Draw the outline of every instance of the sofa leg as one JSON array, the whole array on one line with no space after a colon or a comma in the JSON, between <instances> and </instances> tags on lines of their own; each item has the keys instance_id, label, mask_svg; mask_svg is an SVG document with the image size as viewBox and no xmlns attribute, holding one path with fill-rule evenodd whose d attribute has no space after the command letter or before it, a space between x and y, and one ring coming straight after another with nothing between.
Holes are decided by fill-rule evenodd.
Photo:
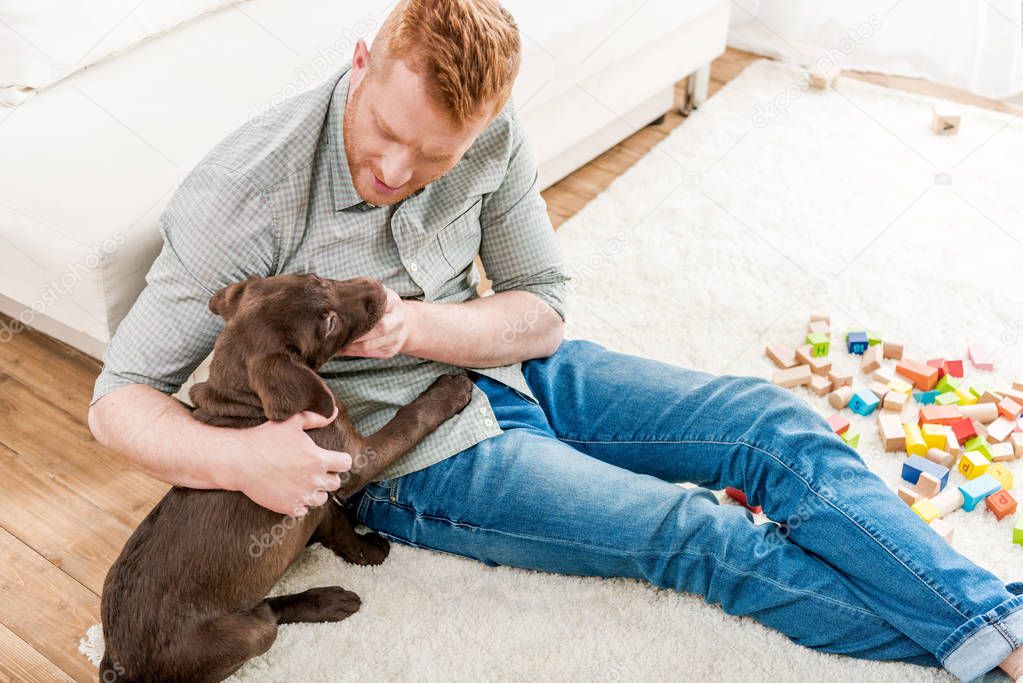
<instances>
[{"instance_id":1,"label":"sofa leg","mask_svg":"<svg viewBox=\"0 0 1023 683\"><path fill-rule=\"evenodd\" d=\"M708 63L703 65L687 77L685 96L680 110L683 116L688 115L693 110L698 108L707 100L709 87L710 75L710 64Z\"/></svg>"}]
</instances>

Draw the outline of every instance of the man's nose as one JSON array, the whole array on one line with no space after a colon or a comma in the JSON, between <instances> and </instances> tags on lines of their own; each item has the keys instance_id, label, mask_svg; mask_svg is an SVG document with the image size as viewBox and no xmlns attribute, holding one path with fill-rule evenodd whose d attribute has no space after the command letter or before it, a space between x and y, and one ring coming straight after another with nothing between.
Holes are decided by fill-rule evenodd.
<instances>
[{"instance_id":1,"label":"man's nose","mask_svg":"<svg viewBox=\"0 0 1023 683\"><path fill-rule=\"evenodd\" d=\"M397 188L402 186L410 180L413 174L413 160L410 151L406 149L392 151L383 158L381 169L382 177L379 179L392 188Z\"/></svg>"}]
</instances>

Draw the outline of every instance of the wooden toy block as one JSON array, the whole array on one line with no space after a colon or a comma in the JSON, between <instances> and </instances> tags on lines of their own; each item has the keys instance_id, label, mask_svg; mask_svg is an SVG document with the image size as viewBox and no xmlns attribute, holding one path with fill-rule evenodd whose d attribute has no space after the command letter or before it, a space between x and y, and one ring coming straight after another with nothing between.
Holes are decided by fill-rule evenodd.
<instances>
[{"instance_id":1,"label":"wooden toy block","mask_svg":"<svg viewBox=\"0 0 1023 683\"><path fill-rule=\"evenodd\" d=\"M807 327L807 332L811 334L823 334L827 335L830 331L830 326L829 322L822 320L811 320Z\"/></svg>"},{"instance_id":2,"label":"wooden toy block","mask_svg":"<svg viewBox=\"0 0 1023 683\"><path fill-rule=\"evenodd\" d=\"M1023 432L1017 432L1012 435L1011 439L1011 443L1013 447L1015 458L1023 458Z\"/></svg>"},{"instance_id":3,"label":"wooden toy block","mask_svg":"<svg viewBox=\"0 0 1023 683\"><path fill-rule=\"evenodd\" d=\"M885 410L900 412L904 409L908 402L908 398L907 395L899 392L889 391L882 400L882 405Z\"/></svg>"},{"instance_id":4,"label":"wooden toy block","mask_svg":"<svg viewBox=\"0 0 1023 683\"><path fill-rule=\"evenodd\" d=\"M916 489L924 498L931 498L939 493L944 486L941 480L929 472L921 472L916 485Z\"/></svg>"},{"instance_id":5,"label":"wooden toy block","mask_svg":"<svg viewBox=\"0 0 1023 683\"><path fill-rule=\"evenodd\" d=\"M922 456L927 453L928 449L919 426L913 423L903 423L903 427L905 440L905 449L908 454Z\"/></svg>"},{"instance_id":6,"label":"wooden toy block","mask_svg":"<svg viewBox=\"0 0 1023 683\"><path fill-rule=\"evenodd\" d=\"M958 469L961 474L968 480L982 476L992 464L981 454L975 451L966 451L960 459Z\"/></svg>"},{"instance_id":7,"label":"wooden toy block","mask_svg":"<svg viewBox=\"0 0 1023 683\"><path fill-rule=\"evenodd\" d=\"M850 424L849 420L839 413L836 413L827 418L828 424L836 434L841 434L849 428Z\"/></svg>"},{"instance_id":8,"label":"wooden toy block","mask_svg":"<svg viewBox=\"0 0 1023 683\"><path fill-rule=\"evenodd\" d=\"M963 495L964 502L962 508L968 512L971 511L988 496L1000 490L1002 486L993 477L983 474L959 486L959 490Z\"/></svg>"},{"instance_id":9,"label":"wooden toy block","mask_svg":"<svg viewBox=\"0 0 1023 683\"><path fill-rule=\"evenodd\" d=\"M921 500L926 499L916 489L905 486L900 486L897 490L897 494L907 505L912 506Z\"/></svg>"},{"instance_id":10,"label":"wooden toy block","mask_svg":"<svg viewBox=\"0 0 1023 683\"><path fill-rule=\"evenodd\" d=\"M851 386L842 386L835 390L829 394L829 402L831 406L837 410L844 408L847 406L853 395L853 390Z\"/></svg>"},{"instance_id":11,"label":"wooden toy block","mask_svg":"<svg viewBox=\"0 0 1023 683\"><path fill-rule=\"evenodd\" d=\"M998 416L998 409L996 404L992 403L980 403L973 405L962 405L957 407L961 415L965 416L984 424L988 424L994 421Z\"/></svg>"},{"instance_id":12,"label":"wooden toy block","mask_svg":"<svg viewBox=\"0 0 1023 683\"><path fill-rule=\"evenodd\" d=\"M818 396L823 396L829 393L832 388L832 384L825 376L814 374L813 373L809 386L812 392Z\"/></svg>"},{"instance_id":13,"label":"wooden toy block","mask_svg":"<svg viewBox=\"0 0 1023 683\"><path fill-rule=\"evenodd\" d=\"M988 389L981 394L978 399L978 403L987 404L993 404L997 407L1000 404L1004 397L1000 392L996 392Z\"/></svg>"},{"instance_id":14,"label":"wooden toy block","mask_svg":"<svg viewBox=\"0 0 1023 683\"><path fill-rule=\"evenodd\" d=\"M1011 461L1016 459L1013 444L1006 442L1004 443L992 444L989 451L991 456L992 461L998 463Z\"/></svg>"},{"instance_id":15,"label":"wooden toy block","mask_svg":"<svg viewBox=\"0 0 1023 683\"><path fill-rule=\"evenodd\" d=\"M1013 381L1012 388L1017 391L1023 391L1023 379L1018 379Z\"/></svg>"},{"instance_id":16,"label":"wooden toy block","mask_svg":"<svg viewBox=\"0 0 1023 683\"><path fill-rule=\"evenodd\" d=\"M885 341L883 347L883 354L886 359L902 360L904 351L904 347L903 343L899 342Z\"/></svg>"},{"instance_id":17,"label":"wooden toy block","mask_svg":"<svg viewBox=\"0 0 1023 683\"><path fill-rule=\"evenodd\" d=\"M954 527L946 521L940 518L936 518L929 523L930 528L943 538L949 544L953 543L955 527Z\"/></svg>"},{"instance_id":18,"label":"wooden toy block","mask_svg":"<svg viewBox=\"0 0 1023 683\"><path fill-rule=\"evenodd\" d=\"M955 392L949 391L950 392L941 393L935 400L935 405L958 405L959 402L959 398Z\"/></svg>"},{"instance_id":19,"label":"wooden toy block","mask_svg":"<svg viewBox=\"0 0 1023 683\"><path fill-rule=\"evenodd\" d=\"M975 395L978 399L984 394L990 391L989 387L982 383L973 383L970 388L970 392Z\"/></svg>"},{"instance_id":20,"label":"wooden toy block","mask_svg":"<svg viewBox=\"0 0 1023 683\"><path fill-rule=\"evenodd\" d=\"M940 488L944 488L948 484L949 469L925 458L917 455L912 455L903 463L902 474L902 479L916 485L922 473L927 472L940 481Z\"/></svg>"},{"instance_id":21,"label":"wooden toy block","mask_svg":"<svg viewBox=\"0 0 1023 683\"><path fill-rule=\"evenodd\" d=\"M993 458L991 447L985 436L979 436L968 441L965 445L966 452L975 452L980 454L990 462Z\"/></svg>"},{"instance_id":22,"label":"wooden toy block","mask_svg":"<svg viewBox=\"0 0 1023 683\"><path fill-rule=\"evenodd\" d=\"M868 385L868 389L876 396L883 401L884 396L890 391L888 385L885 383L877 381L873 381Z\"/></svg>"},{"instance_id":23,"label":"wooden toy block","mask_svg":"<svg viewBox=\"0 0 1023 683\"><path fill-rule=\"evenodd\" d=\"M978 401L977 397L973 396L967 387L962 387L962 386L955 390L955 394L959 397L959 405L973 405L979 402Z\"/></svg>"},{"instance_id":24,"label":"wooden toy block","mask_svg":"<svg viewBox=\"0 0 1023 683\"><path fill-rule=\"evenodd\" d=\"M883 360L883 344L878 344L873 346L869 346L867 350L863 353L861 361L861 368L863 372L868 374L873 372L880 368Z\"/></svg>"},{"instance_id":25,"label":"wooden toy block","mask_svg":"<svg viewBox=\"0 0 1023 683\"><path fill-rule=\"evenodd\" d=\"M932 405L921 407L919 413L920 423L932 423L950 425L959 420L963 416L958 406L945 406Z\"/></svg>"},{"instance_id":26,"label":"wooden toy block","mask_svg":"<svg viewBox=\"0 0 1023 683\"><path fill-rule=\"evenodd\" d=\"M933 367L939 370L939 381L944 375L943 364L944 366L944 360L942 357L937 359L930 359L926 361L926 365Z\"/></svg>"},{"instance_id":27,"label":"wooden toy block","mask_svg":"<svg viewBox=\"0 0 1023 683\"><path fill-rule=\"evenodd\" d=\"M963 417L950 425L950 426L957 440L960 444L964 444L969 440L977 436L977 432L973 425L973 421L967 417Z\"/></svg>"},{"instance_id":28,"label":"wooden toy block","mask_svg":"<svg viewBox=\"0 0 1023 683\"><path fill-rule=\"evenodd\" d=\"M861 390L854 393L849 403L849 409L860 415L866 416L870 414L877 408L880 403L880 399L870 390Z\"/></svg>"},{"instance_id":29,"label":"wooden toy block","mask_svg":"<svg viewBox=\"0 0 1023 683\"><path fill-rule=\"evenodd\" d=\"M931 499L923 499L910 507L915 512L928 524L940 517L940 510Z\"/></svg>"},{"instance_id":30,"label":"wooden toy block","mask_svg":"<svg viewBox=\"0 0 1023 683\"><path fill-rule=\"evenodd\" d=\"M812 373L809 365L798 365L793 368L775 371L772 375L772 382L777 385L788 388L809 384L812 377Z\"/></svg>"},{"instance_id":31,"label":"wooden toy block","mask_svg":"<svg viewBox=\"0 0 1023 683\"><path fill-rule=\"evenodd\" d=\"M954 135L958 133L961 123L961 115L957 109L941 107L934 107L932 110L932 132L937 135Z\"/></svg>"},{"instance_id":32,"label":"wooden toy block","mask_svg":"<svg viewBox=\"0 0 1023 683\"><path fill-rule=\"evenodd\" d=\"M937 448L943 450L947 449L947 434L945 425L930 423L926 423L921 426L921 431L925 442L929 448Z\"/></svg>"},{"instance_id":33,"label":"wooden toy block","mask_svg":"<svg viewBox=\"0 0 1023 683\"><path fill-rule=\"evenodd\" d=\"M943 517L958 509L964 505L965 499L958 487L947 487L930 501L935 505L939 512L939 516Z\"/></svg>"},{"instance_id":34,"label":"wooden toy block","mask_svg":"<svg viewBox=\"0 0 1023 683\"><path fill-rule=\"evenodd\" d=\"M963 360L956 360L945 360L943 367L945 374L957 378L964 378L964 365Z\"/></svg>"},{"instance_id":35,"label":"wooden toy block","mask_svg":"<svg viewBox=\"0 0 1023 683\"><path fill-rule=\"evenodd\" d=\"M992 494L986 498L986 504L989 510L994 513L997 519L1000 520L1007 516L1016 512L1017 506L1017 502L1009 492L1003 489Z\"/></svg>"},{"instance_id":36,"label":"wooden toy block","mask_svg":"<svg viewBox=\"0 0 1023 683\"><path fill-rule=\"evenodd\" d=\"M735 500L750 511L758 514L762 512L762 506L751 506L748 502L747 498L744 492L734 487L726 487L725 491L726 495Z\"/></svg>"},{"instance_id":37,"label":"wooden toy block","mask_svg":"<svg viewBox=\"0 0 1023 683\"><path fill-rule=\"evenodd\" d=\"M838 71L823 71L811 69L807 72L809 85L814 89L824 91L831 89L837 80L838 75Z\"/></svg>"},{"instance_id":38,"label":"wooden toy block","mask_svg":"<svg viewBox=\"0 0 1023 683\"><path fill-rule=\"evenodd\" d=\"M878 418L878 430L884 450L888 452L892 452L904 450L906 446L906 436L900 419L898 415L891 413L879 413Z\"/></svg>"},{"instance_id":39,"label":"wooden toy block","mask_svg":"<svg viewBox=\"0 0 1023 683\"><path fill-rule=\"evenodd\" d=\"M964 447L960 444L951 428L946 425L947 445L945 450L956 459L960 457L964 451Z\"/></svg>"},{"instance_id":40,"label":"wooden toy block","mask_svg":"<svg viewBox=\"0 0 1023 683\"><path fill-rule=\"evenodd\" d=\"M1008 397L1004 398L997 404L999 412L1003 417L1013 421L1018 420L1023 412L1023 407L1016 401L1011 398Z\"/></svg>"},{"instance_id":41,"label":"wooden toy block","mask_svg":"<svg viewBox=\"0 0 1023 683\"><path fill-rule=\"evenodd\" d=\"M868 349L869 343L868 337L866 331L850 331L846 337L847 349L849 353L856 354L862 354Z\"/></svg>"},{"instance_id":42,"label":"wooden toy block","mask_svg":"<svg viewBox=\"0 0 1023 683\"><path fill-rule=\"evenodd\" d=\"M1014 526L1013 531L1013 543L1023 545L1023 515L1020 515L1017 519Z\"/></svg>"},{"instance_id":43,"label":"wooden toy block","mask_svg":"<svg viewBox=\"0 0 1023 683\"><path fill-rule=\"evenodd\" d=\"M795 349L781 344L771 344L766 347L765 352L768 357L774 362L776 366L782 369L789 369L799 364L796 358Z\"/></svg>"},{"instance_id":44,"label":"wooden toy block","mask_svg":"<svg viewBox=\"0 0 1023 683\"><path fill-rule=\"evenodd\" d=\"M882 344L883 342L881 335L877 332L872 330L868 330L867 333L868 342L868 346L872 346Z\"/></svg>"},{"instance_id":45,"label":"wooden toy block","mask_svg":"<svg viewBox=\"0 0 1023 683\"><path fill-rule=\"evenodd\" d=\"M796 348L796 357L802 363L810 366L812 373L826 376L831 367L831 360L827 357L819 357L813 356L811 345L806 345Z\"/></svg>"},{"instance_id":46,"label":"wooden toy block","mask_svg":"<svg viewBox=\"0 0 1023 683\"><path fill-rule=\"evenodd\" d=\"M906 378L913 382L917 389L924 391L930 391L934 388L938 380L939 369L935 368L911 359L904 358L899 360L896 366L896 372Z\"/></svg>"},{"instance_id":47,"label":"wooden toy block","mask_svg":"<svg viewBox=\"0 0 1023 683\"><path fill-rule=\"evenodd\" d=\"M827 356L829 352L830 339L827 334L819 333L811 333L806 336L805 343L811 346L811 353L813 357L818 357Z\"/></svg>"},{"instance_id":48,"label":"wooden toy block","mask_svg":"<svg viewBox=\"0 0 1023 683\"><path fill-rule=\"evenodd\" d=\"M1007 419L1003 416L1000 416L987 426L987 434L989 441L999 442L1004 442L1008 440L1010 436L1016 428L1016 421Z\"/></svg>"},{"instance_id":49,"label":"wooden toy block","mask_svg":"<svg viewBox=\"0 0 1023 683\"><path fill-rule=\"evenodd\" d=\"M935 389L943 393L950 392L954 392L959 388L960 384L959 380L948 375L941 375L935 387ZM943 371L939 370L939 374Z\"/></svg>"},{"instance_id":50,"label":"wooden toy block","mask_svg":"<svg viewBox=\"0 0 1023 683\"><path fill-rule=\"evenodd\" d=\"M830 325L831 321L830 314L818 311L816 312L811 312L810 319L812 321L822 321L826 322Z\"/></svg>"},{"instance_id":51,"label":"wooden toy block","mask_svg":"<svg viewBox=\"0 0 1023 683\"><path fill-rule=\"evenodd\" d=\"M987 347L981 344L973 344L968 349L968 356L971 362L978 370L989 371L993 371L994 367L993 352Z\"/></svg>"},{"instance_id":52,"label":"wooden toy block","mask_svg":"<svg viewBox=\"0 0 1023 683\"><path fill-rule=\"evenodd\" d=\"M849 446L854 449L858 448L860 434L851 429L849 429L838 436Z\"/></svg>"},{"instance_id":53,"label":"wooden toy block","mask_svg":"<svg viewBox=\"0 0 1023 683\"><path fill-rule=\"evenodd\" d=\"M871 377L874 381L878 381L887 385L891 383L896 377L893 368L886 366L881 366L872 372Z\"/></svg>"},{"instance_id":54,"label":"wooden toy block","mask_svg":"<svg viewBox=\"0 0 1023 683\"><path fill-rule=\"evenodd\" d=\"M925 456L927 459L949 469L950 469L956 464L956 457L952 454L936 448L933 448L928 450Z\"/></svg>"},{"instance_id":55,"label":"wooden toy block","mask_svg":"<svg viewBox=\"0 0 1023 683\"><path fill-rule=\"evenodd\" d=\"M913 385L898 377L895 377L889 381L888 386L891 391L905 394L909 398L912 393Z\"/></svg>"},{"instance_id":56,"label":"wooden toy block","mask_svg":"<svg viewBox=\"0 0 1023 683\"><path fill-rule=\"evenodd\" d=\"M1014 486L1014 476L1007 466L1001 463L996 463L989 466L986 473L996 479L1003 488L1008 491L1012 490Z\"/></svg>"},{"instance_id":57,"label":"wooden toy block","mask_svg":"<svg viewBox=\"0 0 1023 683\"><path fill-rule=\"evenodd\" d=\"M834 390L844 386L851 386L852 384L853 376L851 372L833 367L828 373L828 378L831 382Z\"/></svg>"},{"instance_id":58,"label":"wooden toy block","mask_svg":"<svg viewBox=\"0 0 1023 683\"><path fill-rule=\"evenodd\" d=\"M933 390L929 391L923 392L916 392L914 395L915 400L921 405L929 405L934 404L935 400L940 393L940 392Z\"/></svg>"}]
</instances>

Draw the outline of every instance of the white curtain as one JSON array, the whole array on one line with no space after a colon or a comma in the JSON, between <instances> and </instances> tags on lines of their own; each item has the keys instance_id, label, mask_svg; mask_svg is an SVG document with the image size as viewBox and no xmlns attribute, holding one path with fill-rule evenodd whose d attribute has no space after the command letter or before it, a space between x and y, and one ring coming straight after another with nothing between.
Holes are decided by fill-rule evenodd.
<instances>
[{"instance_id":1,"label":"white curtain","mask_svg":"<svg viewBox=\"0 0 1023 683\"><path fill-rule=\"evenodd\" d=\"M936 82L952 85L989 97L1004 98L1023 92L1023 4L1018 0L800 0L732 0L733 19L728 42L730 46L795 63L811 65L817 62L844 68L926 78Z\"/></svg>"}]
</instances>

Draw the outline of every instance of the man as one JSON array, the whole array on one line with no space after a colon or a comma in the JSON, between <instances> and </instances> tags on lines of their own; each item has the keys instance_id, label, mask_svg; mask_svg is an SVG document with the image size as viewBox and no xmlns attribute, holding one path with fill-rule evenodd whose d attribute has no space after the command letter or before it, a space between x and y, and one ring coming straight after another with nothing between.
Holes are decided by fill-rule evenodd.
<instances>
[{"instance_id":1,"label":"man","mask_svg":"<svg viewBox=\"0 0 1023 683\"><path fill-rule=\"evenodd\" d=\"M109 347L88 419L95 436L158 478L187 487L235 489L277 512L299 514L325 501L351 463L350 455L319 450L303 432L328 421L309 413L242 431L200 425L170 397L211 349L223 322L205 308L214 290L248 276L307 271L337 279L370 274L390 289L387 313L377 326L320 371L363 431L373 431L442 373L468 367L476 385L470 405L353 499L360 521L395 540L484 561L572 574L633 577L703 596L731 613L751 616L809 647L861 657L940 665L966 679L999 665L1016 676L1023 654L1023 597L951 549L887 489L802 401L758 379L714 376L609 351L588 341L562 341L565 280L558 250L536 183L536 168L508 98L519 64L519 37L512 18L493 0L405 0L388 17L371 51L361 41L342 74L226 138L185 180L161 219L165 244L143 291ZM738 486L778 524L756 525L742 508L718 505L708 489ZM477 299L473 259L479 254L496 295ZM706 487L683 490L680 480Z\"/></svg>"}]
</instances>

